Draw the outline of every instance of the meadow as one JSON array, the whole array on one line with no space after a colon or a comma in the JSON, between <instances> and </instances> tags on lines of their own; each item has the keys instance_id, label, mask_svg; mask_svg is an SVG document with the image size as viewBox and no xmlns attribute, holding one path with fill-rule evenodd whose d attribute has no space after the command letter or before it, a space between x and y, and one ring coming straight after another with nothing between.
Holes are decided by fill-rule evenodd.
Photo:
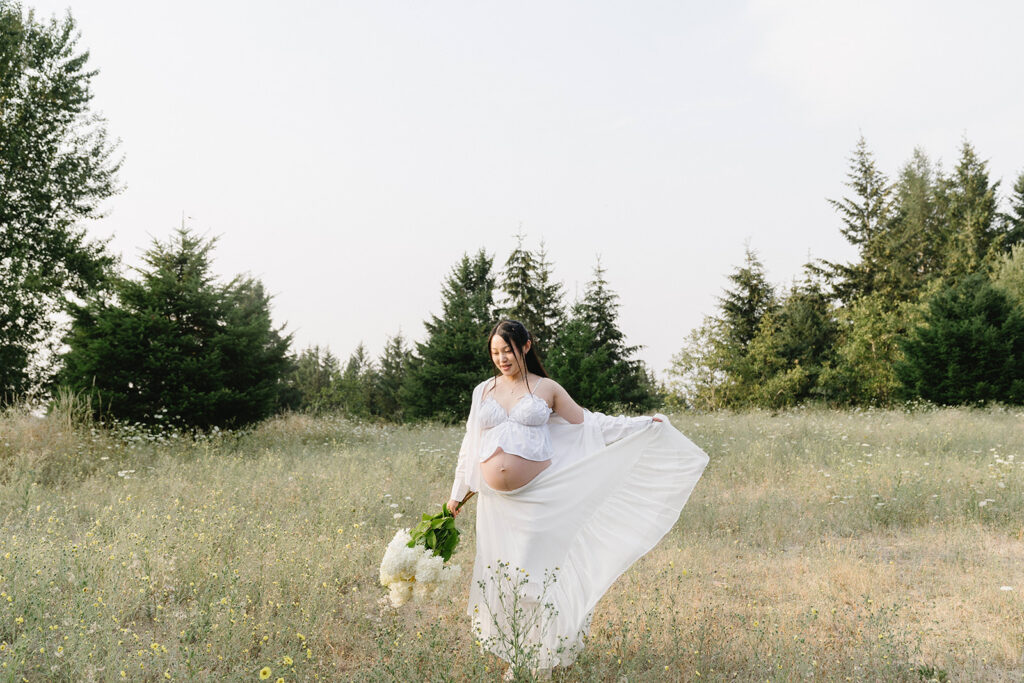
<instances>
[{"instance_id":1,"label":"meadow","mask_svg":"<svg viewBox=\"0 0 1024 683\"><path fill-rule=\"evenodd\" d=\"M281 681L430 681L501 680L504 664L475 647L465 609L474 544L474 502L457 521L464 537L452 561L463 565L463 578L435 600L393 609L377 579L382 550L398 528L412 526L423 511L437 512L447 495L463 430L439 425L396 426L354 422L340 417L280 416L247 431L199 435L94 425L71 406L41 418L13 410L0 418L0 681ZM673 423L709 453L711 461L679 521L659 545L621 577L597 607L585 651L572 667L554 672L557 681L991 681L1024 680L1024 413L1018 408L918 410L748 412L671 415Z\"/></svg>"}]
</instances>

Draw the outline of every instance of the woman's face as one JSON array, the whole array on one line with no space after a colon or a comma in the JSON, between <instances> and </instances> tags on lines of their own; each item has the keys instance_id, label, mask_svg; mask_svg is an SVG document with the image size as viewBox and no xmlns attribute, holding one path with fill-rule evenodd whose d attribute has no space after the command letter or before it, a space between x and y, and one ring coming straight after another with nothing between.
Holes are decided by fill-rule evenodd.
<instances>
[{"instance_id":1,"label":"woman's face","mask_svg":"<svg viewBox=\"0 0 1024 683\"><path fill-rule=\"evenodd\" d=\"M502 375L511 379L516 379L525 367L525 363L522 354L516 352L512 345L499 335L494 335L491 339L490 348L492 361ZM528 339L523 352L529 351L530 342Z\"/></svg>"}]
</instances>

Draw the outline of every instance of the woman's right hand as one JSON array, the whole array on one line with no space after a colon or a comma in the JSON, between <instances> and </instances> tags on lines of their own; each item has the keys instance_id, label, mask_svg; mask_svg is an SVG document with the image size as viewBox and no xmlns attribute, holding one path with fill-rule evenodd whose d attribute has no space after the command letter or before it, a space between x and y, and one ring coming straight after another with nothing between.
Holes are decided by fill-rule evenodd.
<instances>
[{"instance_id":1,"label":"woman's right hand","mask_svg":"<svg viewBox=\"0 0 1024 683\"><path fill-rule=\"evenodd\" d=\"M447 503L446 506L449 511L453 517L457 517L459 510L460 502L454 499L450 499Z\"/></svg>"}]
</instances>

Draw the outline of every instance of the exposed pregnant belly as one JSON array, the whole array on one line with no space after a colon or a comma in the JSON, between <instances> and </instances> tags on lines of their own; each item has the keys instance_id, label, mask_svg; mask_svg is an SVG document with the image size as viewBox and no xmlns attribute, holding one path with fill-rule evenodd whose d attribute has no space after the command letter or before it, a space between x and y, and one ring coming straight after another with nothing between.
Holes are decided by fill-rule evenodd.
<instances>
[{"instance_id":1,"label":"exposed pregnant belly","mask_svg":"<svg viewBox=\"0 0 1024 683\"><path fill-rule=\"evenodd\" d=\"M481 473L484 480L493 490L508 491L519 488L528 483L551 464L551 460L537 461L529 460L513 454L507 453L499 447L488 459L480 463Z\"/></svg>"}]
</instances>

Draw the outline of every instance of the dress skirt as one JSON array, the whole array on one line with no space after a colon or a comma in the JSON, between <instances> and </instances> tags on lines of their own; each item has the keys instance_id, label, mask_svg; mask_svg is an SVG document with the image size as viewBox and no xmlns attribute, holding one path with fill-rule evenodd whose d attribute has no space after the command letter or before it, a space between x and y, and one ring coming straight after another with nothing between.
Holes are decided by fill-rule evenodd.
<instances>
[{"instance_id":1,"label":"dress skirt","mask_svg":"<svg viewBox=\"0 0 1024 683\"><path fill-rule=\"evenodd\" d=\"M480 646L515 665L541 668L570 664L581 651L594 606L615 580L671 530L709 460L707 455L659 414L661 420L608 445L588 445L580 425L550 424L554 455L551 465L527 484L512 491L498 491L481 484L476 511L476 551L468 608Z\"/></svg>"}]
</instances>

